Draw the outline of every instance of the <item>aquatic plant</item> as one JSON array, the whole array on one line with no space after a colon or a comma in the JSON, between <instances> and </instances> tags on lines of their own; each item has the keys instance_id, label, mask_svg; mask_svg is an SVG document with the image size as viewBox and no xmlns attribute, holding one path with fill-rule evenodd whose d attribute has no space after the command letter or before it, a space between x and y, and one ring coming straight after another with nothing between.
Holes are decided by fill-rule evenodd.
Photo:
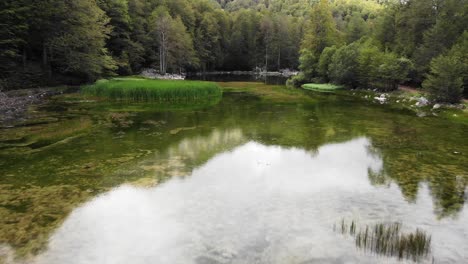
<instances>
[{"instance_id":1,"label":"aquatic plant","mask_svg":"<svg viewBox=\"0 0 468 264\"><path fill-rule=\"evenodd\" d=\"M389 256L395 256L399 259L411 259L416 262L430 253L431 245L431 236L424 231L418 228L414 232L406 233L402 233L402 224L398 222L390 223L379 223L369 226L370 225L361 226L357 232L357 224L354 220L348 225L342 218L340 230L342 234L348 234L354 237L355 241L356 247L382 255ZM336 230L336 226L334 226L334 230Z\"/></svg>"},{"instance_id":2,"label":"aquatic plant","mask_svg":"<svg viewBox=\"0 0 468 264\"><path fill-rule=\"evenodd\" d=\"M202 99L213 98L220 98L223 92L218 85L212 82L198 81L166 80L133 79L120 78L108 80L98 80L95 84L83 86L81 89L84 95L106 98L111 100L134 101L178 102L197 101Z\"/></svg>"}]
</instances>

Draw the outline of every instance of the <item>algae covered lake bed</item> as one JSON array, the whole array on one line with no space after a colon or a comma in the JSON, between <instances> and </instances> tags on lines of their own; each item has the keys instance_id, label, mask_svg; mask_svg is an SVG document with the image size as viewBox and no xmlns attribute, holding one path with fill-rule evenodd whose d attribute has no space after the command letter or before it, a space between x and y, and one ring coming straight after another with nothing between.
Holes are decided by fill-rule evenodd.
<instances>
[{"instance_id":1,"label":"algae covered lake bed","mask_svg":"<svg viewBox=\"0 0 468 264\"><path fill-rule=\"evenodd\" d=\"M467 198L468 170L468 123L435 116L418 117L413 111L376 104L341 94L319 94L255 82L220 82L224 94L221 100L210 104L127 104L86 100L75 94L58 96L29 110L37 122L0 130L0 263L207 263L391 263L412 262L412 260L379 255L356 248L353 238L334 233L333 225L343 219L352 220L364 225L399 222L406 231L421 229L431 235L431 253L419 262L459 263L468 262L468 211Z\"/></svg>"}]
</instances>

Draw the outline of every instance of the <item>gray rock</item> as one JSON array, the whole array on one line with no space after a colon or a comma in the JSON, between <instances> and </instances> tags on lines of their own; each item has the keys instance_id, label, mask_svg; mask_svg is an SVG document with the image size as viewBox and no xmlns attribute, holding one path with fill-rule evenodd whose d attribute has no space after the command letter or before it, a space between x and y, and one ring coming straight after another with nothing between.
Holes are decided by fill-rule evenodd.
<instances>
[{"instance_id":1,"label":"gray rock","mask_svg":"<svg viewBox=\"0 0 468 264\"><path fill-rule=\"evenodd\" d=\"M442 106L439 104L435 104L433 107L433 109L438 109Z\"/></svg>"},{"instance_id":2,"label":"gray rock","mask_svg":"<svg viewBox=\"0 0 468 264\"><path fill-rule=\"evenodd\" d=\"M427 115L427 113L425 112L418 112L417 115L419 117L426 117Z\"/></svg>"},{"instance_id":3,"label":"gray rock","mask_svg":"<svg viewBox=\"0 0 468 264\"><path fill-rule=\"evenodd\" d=\"M420 107L427 106L429 104L429 100L424 97L421 97L417 99L417 101L416 106Z\"/></svg>"},{"instance_id":4,"label":"gray rock","mask_svg":"<svg viewBox=\"0 0 468 264\"><path fill-rule=\"evenodd\" d=\"M153 69L144 69L141 73L140 75L147 78L154 79L174 80L183 80L185 79L185 75L177 74L171 74L167 73L163 75L164 74L160 74L157 70Z\"/></svg>"},{"instance_id":5,"label":"gray rock","mask_svg":"<svg viewBox=\"0 0 468 264\"><path fill-rule=\"evenodd\" d=\"M375 97L373 98L381 103L379 104L384 104L386 102L387 98L381 96L379 97Z\"/></svg>"}]
</instances>

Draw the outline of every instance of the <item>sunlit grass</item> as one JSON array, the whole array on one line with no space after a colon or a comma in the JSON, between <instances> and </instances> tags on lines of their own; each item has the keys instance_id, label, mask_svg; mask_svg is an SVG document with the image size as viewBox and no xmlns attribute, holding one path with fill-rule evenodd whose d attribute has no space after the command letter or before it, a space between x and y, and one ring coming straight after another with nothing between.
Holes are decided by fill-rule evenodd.
<instances>
[{"instance_id":1,"label":"sunlit grass","mask_svg":"<svg viewBox=\"0 0 468 264\"><path fill-rule=\"evenodd\" d=\"M336 85L328 83L324 84L313 83L310 83L302 85L302 89L303 88L307 90L310 90L322 92L331 92L336 90L343 89L343 87L339 85Z\"/></svg>"},{"instance_id":2,"label":"sunlit grass","mask_svg":"<svg viewBox=\"0 0 468 264\"><path fill-rule=\"evenodd\" d=\"M82 86L82 92L86 95L104 98L112 100L131 101L162 102L179 102L196 101L201 99L221 97L222 91L216 83L199 81L165 80L156 80L129 78L118 78L110 80L101 80L92 85Z\"/></svg>"}]
</instances>

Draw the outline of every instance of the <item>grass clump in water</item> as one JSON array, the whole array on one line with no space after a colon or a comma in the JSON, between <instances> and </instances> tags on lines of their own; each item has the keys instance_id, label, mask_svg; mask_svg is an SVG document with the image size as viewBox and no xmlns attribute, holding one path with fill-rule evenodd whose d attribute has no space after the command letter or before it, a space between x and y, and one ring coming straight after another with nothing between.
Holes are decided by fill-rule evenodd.
<instances>
[{"instance_id":1,"label":"grass clump in water","mask_svg":"<svg viewBox=\"0 0 468 264\"><path fill-rule=\"evenodd\" d=\"M302 88L309 90L321 92L331 92L336 90L343 89L343 86L331 84L329 83L323 84L313 83L310 83L302 85Z\"/></svg>"},{"instance_id":2,"label":"grass clump in water","mask_svg":"<svg viewBox=\"0 0 468 264\"><path fill-rule=\"evenodd\" d=\"M382 255L389 256L395 256L399 259L411 259L414 261L419 261L422 257L427 257L430 252L431 244L431 236L421 229L416 229L416 232L402 233L402 223L379 223L372 226L367 225L361 227L357 231L357 224L353 221L348 226L343 219L341 222L340 230L342 234L348 234L354 237L355 241L357 247L366 250Z\"/></svg>"},{"instance_id":3,"label":"grass clump in water","mask_svg":"<svg viewBox=\"0 0 468 264\"><path fill-rule=\"evenodd\" d=\"M95 84L82 87L82 92L86 95L106 98L112 100L155 102L188 102L221 97L222 91L216 83L201 81L169 80L159 80L118 78L109 80L98 80Z\"/></svg>"}]
</instances>

